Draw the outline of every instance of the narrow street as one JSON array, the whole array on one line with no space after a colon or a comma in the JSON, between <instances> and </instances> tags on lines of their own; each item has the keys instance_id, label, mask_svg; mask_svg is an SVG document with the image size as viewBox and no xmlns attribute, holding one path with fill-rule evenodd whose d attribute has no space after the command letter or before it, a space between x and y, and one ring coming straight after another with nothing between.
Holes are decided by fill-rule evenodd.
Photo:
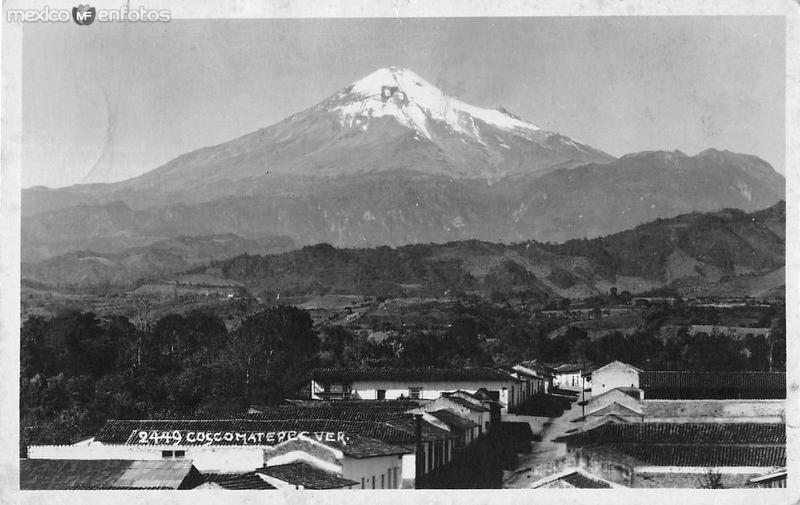
<instances>
[{"instance_id":1,"label":"narrow street","mask_svg":"<svg viewBox=\"0 0 800 505\"><path fill-rule=\"evenodd\" d=\"M577 401L571 403L570 408L564 411L561 416L548 419L541 431L542 442L531 442L531 453L519 454L519 463L517 469L507 473L503 484L503 488L512 489L528 488L535 480L530 469L535 466L550 461L554 461L566 455L567 451L566 444L553 442L555 439L565 434L570 430L575 428L575 424L571 421L581 416L582 411Z\"/></svg>"}]
</instances>

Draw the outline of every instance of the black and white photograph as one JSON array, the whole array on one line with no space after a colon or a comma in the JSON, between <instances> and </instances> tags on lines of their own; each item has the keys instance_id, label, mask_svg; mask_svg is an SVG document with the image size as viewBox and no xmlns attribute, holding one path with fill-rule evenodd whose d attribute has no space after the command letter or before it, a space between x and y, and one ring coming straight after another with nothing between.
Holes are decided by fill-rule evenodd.
<instances>
[{"instance_id":1,"label":"black and white photograph","mask_svg":"<svg viewBox=\"0 0 800 505\"><path fill-rule=\"evenodd\" d=\"M794 2L615 2L520 4L476 1L423 6L414 2L271 4L166 2L73 4L57 1L3 3L2 92L2 369L3 452L0 503L78 502L78 496L153 503L171 499L167 491L194 490L193 499L262 502L413 500L435 502L630 503L653 500L697 502L792 503L800 499L790 467L796 412L796 350L798 270L796 213L798 40L799 5Z\"/></svg>"}]
</instances>

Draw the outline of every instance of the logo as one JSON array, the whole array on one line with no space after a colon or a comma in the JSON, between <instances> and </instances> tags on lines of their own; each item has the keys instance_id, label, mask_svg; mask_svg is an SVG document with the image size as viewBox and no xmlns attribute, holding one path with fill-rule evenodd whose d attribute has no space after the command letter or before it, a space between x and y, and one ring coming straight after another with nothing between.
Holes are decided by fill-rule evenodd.
<instances>
[{"instance_id":1,"label":"logo","mask_svg":"<svg viewBox=\"0 0 800 505\"><path fill-rule=\"evenodd\" d=\"M96 8L88 5L78 5L77 7L73 7L72 12L72 17L76 24L83 26L91 25L94 21L96 17Z\"/></svg>"}]
</instances>

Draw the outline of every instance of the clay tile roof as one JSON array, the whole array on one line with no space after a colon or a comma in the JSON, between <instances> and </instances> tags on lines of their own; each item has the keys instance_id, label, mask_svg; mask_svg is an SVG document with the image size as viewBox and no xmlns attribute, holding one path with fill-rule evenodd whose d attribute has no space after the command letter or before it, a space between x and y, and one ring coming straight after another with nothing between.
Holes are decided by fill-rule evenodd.
<instances>
[{"instance_id":1,"label":"clay tile roof","mask_svg":"<svg viewBox=\"0 0 800 505\"><path fill-rule=\"evenodd\" d=\"M463 398L457 396L451 395L447 395L447 399L458 405L469 409L474 411L481 412L489 412L489 409L482 406L479 406Z\"/></svg>"},{"instance_id":2,"label":"clay tile roof","mask_svg":"<svg viewBox=\"0 0 800 505\"><path fill-rule=\"evenodd\" d=\"M618 461L627 461L631 464L654 466L691 466L695 467L718 466L784 466L786 459L786 433L784 424L774 423L652 423L622 424L608 423L592 429L558 438L556 442L565 442L571 447L579 447Z\"/></svg>"},{"instance_id":3,"label":"clay tile roof","mask_svg":"<svg viewBox=\"0 0 800 505\"><path fill-rule=\"evenodd\" d=\"M640 388L644 390L646 399L782 399L786 397L786 372L710 372L688 371L645 371L640 374Z\"/></svg>"},{"instance_id":4,"label":"clay tile roof","mask_svg":"<svg viewBox=\"0 0 800 505\"><path fill-rule=\"evenodd\" d=\"M557 440L572 445L583 446L619 443L652 444L786 444L786 431L785 424L779 423L632 423L630 424L608 424L576 434L562 437Z\"/></svg>"},{"instance_id":5,"label":"clay tile roof","mask_svg":"<svg viewBox=\"0 0 800 505\"><path fill-rule=\"evenodd\" d=\"M463 418L453 411L448 409L442 409L430 412L429 413L430 415L450 426L460 430L467 430L479 426L478 424L466 418Z\"/></svg>"},{"instance_id":6,"label":"clay tile roof","mask_svg":"<svg viewBox=\"0 0 800 505\"><path fill-rule=\"evenodd\" d=\"M487 367L444 368L440 367L413 367L407 368L387 367L340 368L319 368L312 371L311 378L316 381L323 382L349 382L363 380L416 381L422 382L427 381L462 381L466 382L485 381L502 381L506 382L517 380L507 374Z\"/></svg>"},{"instance_id":7,"label":"clay tile roof","mask_svg":"<svg viewBox=\"0 0 800 505\"><path fill-rule=\"evenodd\" d=\"M316 404L310 402L300 405L263 406L257 408L259 412L255 413L255 408L251 407L252 413L247 416L252 419L331 419L347 421L382 421L418 407L418 403L406 402L385 402L374 400L367 400L363 401L343 401L327 402L321 401Z\"/></svg>"},{"instance_id":8,"label":"clay tile roof","mask_svg":"<svg viewBox=\"0 0 800 505\"><path fill-rule=\"evenodd\" d=\"M573 487L584 489L603 489L612 488L609 483L602 480L596 479L578 472L574 472L561 478Z\"/></svg>"},{"instance_id":9,"label":"clay tile roof","mask_svg":"<svg viewBox=\"0 0 800 505\"><path fill-rule=\"evenodd\" d=\"M206 482L212 482L225 489L232 490L250 490L275 489L275 487L268 483L255 472L248 472L244 473L207 473L203 475Z\"/></svg>"},{"instance_id":10,"label":"clay tile roof","mask_svg":"<svg viewBox=\"0 0 800 505\"><path fill-rule=\"evenodd\" d=\"M345 420L325 418L297 419L274 419L268 414L257 414L244 419L161 420L108 420L94 438L101 443L138 444L138 432L190 432L220 433L231 432L248 434L286 431L331 432L343 432L347 435L360 435L380 440L389 443L404 443L413 442L413 434L389 425L385 421L367 420ZM223 440L212 441L212 445L244 445L240 438L227 441ZM185 440L178 445L203 445L207 442L199 441L190 443ZM275 445L279 441L269 442L262 436L263 445Z\"/></svg>"},{"instance_id":11,"label":"clay tile roof","mask_svg":"<svg viewBox=\"0 0 800 505\"><path fill-rule=\"evenodd\" d=\"M426 442L460 438L459 435L450 432L440 428L424 420L422 422L422 440ZM413 437L415 434L415 419L409 414L404 416L395 418L387 421L387 424L400 430L404 431Z\"/></svg>"},{"instance_id":12,"label":"clay tile roof","mask_svg":"<svg viewBox=\"0 0 800 505\"><path fill-rule=\"evenodd\" d=\"M190 460L179 459L171 460L78 460L20 459L20 489L54 490L79 489L176 489L184 487L192 487L193 478L200 482L200 476Z\"/></svg>"},{"instance_id":13,"label":"clay tile roof","mask_svg":"<svg viewBox=\"0 0 800 505\"><path fill-rule=\"evenodd\" d=\"M318 468L304 462L296 462L288 464L269 466L258 469L257 472L280 480L290 484L314 490L344 488L356 485L358 482L343 478L336 474Z\"/></svg>"},{"instance_id":14,"label":"clay tile roof","mask_svg":"<svg viewBox=\"0 0 800 505\"><path fill-rule=\"evenodd\" d=\"M407 448L383 442L377 439L356 435L346 435L344 444L340 441L321 441L320 443L341 451L346 455L358 459L362 459L371 457L395 455L406 454L412 452Z\"/></svg>"}]
</instances>

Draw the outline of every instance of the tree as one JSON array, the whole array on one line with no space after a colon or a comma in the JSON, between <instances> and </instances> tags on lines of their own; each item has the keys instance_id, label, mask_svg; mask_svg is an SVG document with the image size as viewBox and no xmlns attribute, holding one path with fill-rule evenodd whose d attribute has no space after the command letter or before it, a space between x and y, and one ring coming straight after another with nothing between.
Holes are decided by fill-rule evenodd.
<instances>
[{"instance_id":1,"label":"tree","mask_svg":"<svg viewBox=\"0 0 800 505\"><path fill-rule=\"evenodd\" d=\"M306 378L307 374L315 365L320 343L308 312L291 306L277 306L245 319L238 330L233 334L226 353L233 372L239 374L244 386L243 395L247 402L260 401L273 403L294 395Z\"/></svg>"},{"instance_id":2,"label":"tree","mask_svg":"<svg viewBox=\"0 0 800 505\"><path fill-rule=\"evenodd\" d=\"M320 351L326 355L325 365L334 366L345 366L350 356L354 342L354 337L352 333L344 327L339 325L335 325L325 329L322 336Z\"/></svg>"}]
</instances>

